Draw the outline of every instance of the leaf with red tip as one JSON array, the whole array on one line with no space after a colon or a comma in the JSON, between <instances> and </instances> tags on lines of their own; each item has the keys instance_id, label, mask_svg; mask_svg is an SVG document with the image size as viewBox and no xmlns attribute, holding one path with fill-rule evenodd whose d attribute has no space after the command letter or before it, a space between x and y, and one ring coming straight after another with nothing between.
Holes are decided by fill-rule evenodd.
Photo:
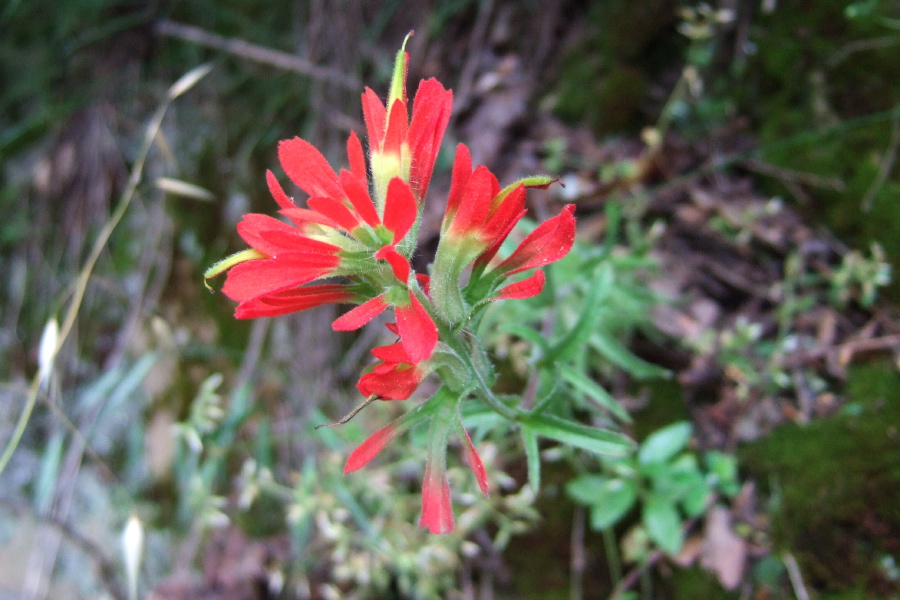
<instances>
[{"instance_id":1,"label":"leaf with red tip","mask_svg":"<svg viewBox=\"0 0 900 600\"><path fill-rule=\"evenodd\" d=\"M525 216L528 210L523 210L508 222L506 228L495 236L490 244L484 252L480 255L474 264L475 268L482 266L486 266L496 254L517 223Z\"/></svg>"},{"instance_id":2,"label":"leaf with red tip","mask_svg":"<svg viewBox=\"0 0 900 600\"><path fill-rule=\"evenodd\" d=\"M293 207L280 210L279 213L284 215L289 218L296 227L305 233L310 224L320 225L334 229L341 228L338 224L332 220L318 212L305 208L297 208Z\"/></svg>"},{"instance_id":3,"label":"leaf with red tip","mask_svg":"<svg viewBox=\"0 0 900 600\"><path fill-rule=\"evenodd\" d=\"M400 155L403 143L407 141L408 123L408 116L406 103L398 98L392 105L388 114L388 123L382 148L382 153L390 155Z\"/></svg>"},{"instance_id":4,"label":"leaf with red tip","mask_svg":"<svg viewBox=\"0 0 900 600\"><path fill-rule=\"evenodd\" d=\"M380 360L390 363L404 363L411 364L412 362L401 342L396 343L384 346L379 346L372 349L371 353Z\"/></svg>"},{"instance_id":5,"label":"leaf with red tip","mask_svg":"<svg viewBox=\"0 0 900 600\"><path fill-rule=\"evenodd\" d=\"M401 340L411 359L415 364L430 358L438 341L438 331L434 322L424 307L412 292L410 292L410 304L406 306L396 306L395 311L398 329Z\"/></svg>"},{"instance_id":6,"label":"leaf with red tip","mask_svg":"<svg viewBox=\"0 0 900 600\"><path fill-rule=\"evenodd\" d=\"M334 254L340 251L340 248L329 243L307 237L299 230L270 216L254 213L250 213L245 215L237 227L238 234L253 248L267 255L272 257L285 252L305 252L327 254Z\"/></svg>"},{"instance_id":7,"label":"leaf with red tip","mask_svg":"<svg viewBox=\"0 0 900 600\"><path fill-rule=\"evenodd\" d=\"M545 276L543 270L538 270L532 275L520 281L508 285L500 289L498 294L490 299L491 301L511 299L523 299L532 297L540 294L545 283Z\"/></svg>"},{"instance_id":8,"label":"leaf with red tip","mask_svg":"<svg viewBox=\"0 0 900 600\"><path fill-rule=\"evenodd\" d=\"M418 206L415 198L407 183L398 177L394 177L390 182L387 191L383 223L386 228L394 233L393 243L398 244L410 230L418 215Z\"/></svg>"},{"instance_id":9,"label":"leaf with red tip","mask_svg":"<svg viewBox=\"0 0 900 600\"><path fill-rule=\"evenodd\" d=\"M349 311L337 319L332 324L332 328L337 331L349 331L358 329L362 327L377 316L389 306L384 300L383 296L378 296L369 300Z\"/></svg>"},{"instance_id":10,"label":"leaf with red tip","mask_svg":"<svg viewBox=\"0 0 900 600\"><path fill-rule=\"evenodd\" d=\"M527 236L509 258L498 265L497 269L511 275L526 270L543 266L558 260L567 254L573 245L575 233L574 204L569 204L562 210L560 214L540 224L532 233Z\"/></svg>"},{"instance_id":11,"label":"leaf with red tip","mask_svg":"<svg viewBox=\"0 0 900 600\"><path fill-rule=\"evenodd\" d=\"M347 151L350 170L357 178L363 181L367 180L368 175L365 158L361 143L355 132L351 132L347 142Z\"/></svg>"},{"instance_id":12,"label":"leaf with red tip","mask_svg":"<svg viewBox=\"0 0 900 600\"><path fill-rule=\"evenodd\" d=\"M442 534L452 531L454 526L449 484L442 469L436 469L430 460L426 469L422 492L422 511L419 528L428 528L431 533Z\"/></svg>"},{"instance_id":13,"label":"leaf with red tip","mask_svg":"<svg viewBox=\"0 0 900 600\"><path fill-rule=\"evenodd\" d=\"M468 433L462 425L462 423L458 423L458 430L461 434L460 436L466 456L480 489L485 496L489 496L489 485L485 469L480 457L474 446Z\"/></svg>"},{"instance_id":14,"label":"leaf with red tip","mask_svg":"<svg viewBox=\"0 0 900 600\"><path fill-rule=\"evenodd\" d=\"M409 145L411 153L411 166L410 181L418 198L425 198L437 155L452 112L452 92L445 89L437 80L433 78L420 83L414 99L412 117L409 128Z\"/></svg>"},{"instance_id":15,"label":"leaf with red tip","mask_svg":"<svg viewBox=\"0 0 900 600\"><path fill-rule=\"evenodd\" d=\"M345 193L352 206L360 216L369 226L374 227L381 223L377 212L369 194L365 179L357 177L355 173L342 170L340 177L341 183Z\"/></svg>"},{"instance_id":16,"label":"leaf with red tip","mask_svg":"<svg viewBox=\"0 0 900 600\"><path fill-rule=\"evenodd\" d=\"M405 364L385 363L381 369L376 369L362 376L358 382L357 387L361 393L367 396L376 395L384 399L407 400L418 387L426 373L415 366Z\"/></svg>"},{"instance_id":17,"label":"leaf with red tip","mask_svg":"<svg viewBox=\"0 0 900 600\"><path fill-rule=\"evenodd\" d=\"M322 154L312 145L299 137L281 141L278 148L278 153L281 164L289 178L299 187L311 196L320 196L341 198L342 192L337 175Z\"/></svg>"},{"instance_id":18,"label":"leaf with red tip","mask_svg":"<svg viewBox=\"0 0 900 600\"><path fill-rule=\"evenodd\" d=\"M386 110L383 103L375 92L367 87L362 95L362 105L365 123L367 131L370 153L381 148L385 133L386 117Z\"/></svg>"},{"instance_id":19,"label":"leaf with red tip","mask_svg":"<svg viewBox=\"0 0 900 600\"><path fill-rule=\"evenodd\" d=\"M450 221L456 214L463 199L469 180L472 175L472 163L469 148L460 142L457 146L452 172L451 183L445 215L445 222L444 227L448 226Z\"/></svg>"},{"instance_id":20,"label":"leaf with red tip","mask_svg":"<svg viewBox=\"0 0 900 600\"><path fill-rule=\"evenodd\" d=\"M310 208L324 215L336 223L347 232L351 232L362 224L359 218L343 203L333 198L327 197L313 197L308 199L307 203Z\"/></svg>"},{"instance_id":21,"label":"leaf with red tip","mask_svg":"<svg viewBox=\"0 0 900 600\"><path fill-rule=\"evenodd\" d=\"M355 296L345 285L337 284L326 284L315 286L308 286L265 295L241 303L236 307L235 318L242 319L269 317L298 312L326 304L350 302Z\"/></svg>"},{"instance_id":22,"label":"leaf with red tip","mask_svg":"<svg viewBox=\"0 0 900 600\"><path fill-rule=\"evenodd\" d=\"M348 458L343 471L345 475L353 472L366 465L372 460L392 441L401 435L404 430L398 427L396 423L392 423L379 430L367 439L358 447L354 450Z\"/></svg>"},{"instance_id":23,"label":"leaf with red tip","mask_svg":"<svg viewBox=\"0 0 900 600\"><path fill-rule=\"evenodd\" d=\"M268 188L273 197L281 208L292 208L296 206L291 199L286 194L274 174L271 170L266 170L266 177Z\"/></svg>"},{"instance_id":24,"label":"leaf with red tip","mask_svg":"<svg viewBox=\"0 0 900 600\"><path fill-rule=\"evenodd\" d=\"M499 187L495 176L485 166L479 166L474 170L463 195L462 201L449 229L452 235L461 237L479 232L486 220L492 199L497 192Z\"/></svg>"},{"instance_id":25,"label":"leaf with red tip","mask_svg":"<svg viewBox=\"0 0 900 600\"><path fill-rule=\"evenodd\" d=\"M337 267L340 261L339 257L318 254L298 253L287 253L276 258L253 260L241 263L229 270L227 279L222 290L232 300L242 302L262 295L289 289L328 275Z\"/></svg>"},{"instance_id":26,"label":"leaf with red tip","mask_svg":"<svg viewBox=\"0 0 900 600\"><path fill-rule=\"evenodd\" d=\"M403 283L407 284L411 270L408 260L396 250L393 245L382 247L375 255L375 259L385 260L390 264L396 278Z\"/></svg>"}]
</instances>

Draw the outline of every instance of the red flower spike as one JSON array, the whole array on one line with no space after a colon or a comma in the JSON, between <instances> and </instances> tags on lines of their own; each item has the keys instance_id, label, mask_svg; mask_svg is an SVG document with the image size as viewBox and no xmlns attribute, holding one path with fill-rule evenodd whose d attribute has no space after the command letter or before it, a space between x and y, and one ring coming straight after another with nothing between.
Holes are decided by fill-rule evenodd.
<instances>
[{"instance_id":1,"label":"red flower spike","mask_svg":"<svg viewBox=\"0 0 900 600\"><path fill-rule=\"evenodd\" d=\"M369 373L362 376L357 385L357 389L365 396L376 395L383 399L398 400L405 400L409 398L424 378L426 373L417 366L401 363L384 363Z\"/></svg>"},{"instance_id":2,"label":"red flower spike","mask_svg":"<svg viewBox=\"0 0 900 600\"><path fill-rule=\"evenodd\" d=\"M498 265L497 269L503 272L508 276L526 270L543 266L558 260L567 254L573 245L575 233L574 204L570 204L562 209L560 214L542 223L530 234L523 241L511 256Z\"/></svg>"},{"instance_id":3,"label":"red flower spike","mask_svg":"<svg viewBox=\"0 0 900 600\"><path fill-rule=\"evenodd\" d=\"M438 534L448 533L453 530L454 526L449 484L442 468L436 468L430 460L426 467L422 493L422 511L419 528L428 528L431 533Z\"/></svg>"},{"instance_id":4,"label":"red flower spike","mask_svg":"<svg viewBox=\"0 0 900 600\"><path fill-rule=\"evenodd\" d=\"M354 294L347 290L346 286L337 284L322 285L297 288L265 295L241 303L236 307L235 318L242 319L277 316L305 310L326 304L349 302L354 298Z\"/></svg>"},{"instance_id":5,"label":"red flower spike","mask_svg":"<svg viewBox=\"0 0 900 600\"><path fill-rule=\"evenodd\" d=\"M410 290L410 304L406 306L395 306L395 312L397 319L397 326L403 344L413 363L418 363L431 357L438 340L438 331L434 322L424 307Z\"/></svg>"},{"instance_id":6,"label":"red flower spike","mask_svg":"<svg viewBox=\"0 0 900 600\"><path fill-rule=\"evenodd\" d=\"M486 472L483 464L474 446L468 433L460 422L459 429L462 434L463 448L470 466L472 470L481 491L485 496L489 496L489 487Z\"/></svg>"},{"instance_id":7,"label":"red flower spike","mask_svg":"<svg viewBox=\"0 0 900 600\"><path fill-rule=\"evenodd\" d=\"M345 193L349 201L358 214L369 226L374 227L381 223L374 205L368 192L365 178L359 178L354 171L349 171L342 170L340 176L340 180Z\"/></svg>"},{"instance_id":8,"label":"red flower spike","mask_svg":"<svg viewBox=\"0 0 900 600\"><path fill-rule=\"evenodd\" d=\"M398 437L403 433L403 429L392 423L378 431L367 439L358 447L354 450L348 458L343 471L345 475L353 472L363 467L376 457L389 443Z\"/></svg>"},{"instance_id":9,"label":"red flower spike","mask_svg":"<svg viewBox=\"0 0 900 600\"><path fill-rule=\"evenodd\" d=\"M399 177L394 177L388 185L384 215L384 226L394 234L393 244L398 244L409 231L414 223L418 212L418 205L408 184Z\"/></svg>"},{"instance_id":10,"label":"red flower spike","mask_svg":"<svg viewBox=\"0 0 900 600\"><path fill-rule=\"evenodd\" d=\"M371 153L375 148L380 149L384 140L386 125L386 110L384 105L378 96L374 91L367 87L362 95L362 105L369 144Z\"/></svg>"},{"instance_id":11,"label":"red flower spike","mask_svg":"<svg viewBox=\"0 0 900 600\"><path fill-rule=\"evenodd\" d=\"M337 331L349 331L358 329L362 327L384 311L389 306L384 300L383 296L378 296L369 300L349 311L337 319L332 324L332 328Z\"/></svg>"},{"instance_id":12,"label":"red flower spike","mask_svg":"<svg viewBox=\"0 0 900 600\"><path fill-rule=\"evenodd\" d=\"M320 196L338 198L343 196L337 175L322 154L313 146L299 137L281 141L278 148L278 153L281 164L289 178L299 187L311 196Z\"/></svg>"},{"instance_id":13,"label":"red flower spike","mask_svg":"<svg viewBox=\"0 0 900 600\"><path fill-rule=\"evenodd\" d=\"M351 132L347 142L347 151L350 170L360 181L366 181L368 176L364 152L360 141L355 132Z\"/></svg>"},{"instance_id":14,"label":"red flower spike","mask_svg":"<svg viewBox=\"0 0 900 600\"><path fill-rule=\"evenodd\" d=\"M269 191L280 207L286 209L295 207L295 205L291 199L286 194L271 170L266 170L266 178Z\"/></svg>"},{"instance_id":15,"label":"red flower spike","mask_svg":"<svg viewBox=\"0 0 900 600\"><path fill-rule=\"evenodd\" d=\"M490 299L491 301L513 299L526 299L540 294L545 283L545 276L543 271L539 270L527 278L515 283L510 284L500 289L498 294Z\"/></svg>"},{"instance_id":16,"label":"red flower spike","mask_svg":"<svg viewBox=\"0 0 900 600\"><path fill-rule=\"evenodd\" d=\"M404 285L408 282L411 268L407 259L397 251L393 245L389 245L382 248L375 254L375 258L385 260L390 264L394 274Z\"/></svg>"},{"instance_id":17,"label":"red flower spike","mask_svg":"<svg viewBox=\"0 0 900 600\"><path fill-rule=\"evenodd\" d=\"M233 300L242 302L271 293L283 291L309 282L329 274L338 266L340 260L337 256L297 253L287 253L276 258L252 260L238 264L230 269L222 291Z\"/></svg>"},{"instance_id":18,"label":"red flower spike","mask_svg":"<svg viewBox=\"0 0 900 600\"><path fill-rule=\"evenodd\" d=\"M441 142L448 124L452 109L452 91L447 90L435 79L430 79L420 83L413 102L412 119L409 128L409 143L412 159L410 181L416 195L420 200L425 198Z\"/></svg>"}]
</instances>

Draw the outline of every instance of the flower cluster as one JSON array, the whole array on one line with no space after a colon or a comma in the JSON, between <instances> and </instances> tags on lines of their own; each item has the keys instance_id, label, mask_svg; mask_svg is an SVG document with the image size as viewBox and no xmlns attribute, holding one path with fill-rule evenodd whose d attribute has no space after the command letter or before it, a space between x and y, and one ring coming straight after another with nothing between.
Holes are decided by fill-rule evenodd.
<instances>
[{"instance_id":1,"label":"flower cluster","mask_svg":"<svg viewBox=\"0 0 900 600\"><path fill-rule=\"evenodd\" d=\"M361 142L354 132L347 141L348 168L336 173L316 147L297 137L279 143L278 158L288 178L309 196L303 208L293 202L271 171L267 172L268 188L289 223L266 215L247 213L236 229L250 248L220 261L206 272L207 279L227 271L223 292L237 303L237 319L283 315L330 303L357 305L332 322L333 330L356 330L389 309L396 319L387 325L398 341L371 350L377 364L361 377L356 387L369 399L406 400L429 374L435 373L444 384L430 400L376 433L349 457L345 470L346 474L368 463L386 444L414 425L429 418L432 422L422 499L421 525L438 534L452 530L453 519L445 467L448 438L457 433L482 492L487 493L488 483L482 463L459 417L459 403L471 393L489 393L476 339L464 333L471 320L489 301L532 297L541 292L545 279L540 267L562 258L572 247L575 230L572 204L528 234L507 258L497 258L501 247L525 212L525 188L549 186L549 177L530 177L501 189L496 177L484 166L473 167L468 147L457 146L441 237L430 276L413 272L411 265L423 206L436 159L451 113L452 93L433 78L420 83L410 111L406 91L407 52L399 50L386 104L368 87L361 97L368 141L368 166ZM523 279L509 278L527 271L534 272Z\"/></svg>"}]
</instances>

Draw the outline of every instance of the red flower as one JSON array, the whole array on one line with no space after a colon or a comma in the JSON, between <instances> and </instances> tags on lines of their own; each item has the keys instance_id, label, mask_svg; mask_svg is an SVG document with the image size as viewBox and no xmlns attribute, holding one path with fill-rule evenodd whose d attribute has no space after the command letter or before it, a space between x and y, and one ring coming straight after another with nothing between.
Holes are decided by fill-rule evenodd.
<instances>
[{"instance_id":1,"label":"red flower","mask_svg":"<svg viewBox=\"0 0 900 600\"><path fill-rule=\"evenodd\" d=\"M427 527L433 534L441 534L451 532L454 527L454 522L450 494L449 482L444 471L443 465L433 465L434 461L429 461L426 466L422 492L422 509L419 527L423 528Z\"/></svg>"},{"instance_id":2,"label":"red flower","mask_svg":"<svg viewBox=\"0 0 900 600\"><path fill-rule=\"evenodd\" d=\"M414 362L400 341L392 345L377 347L372 350L372 354L383 362L375 366L371 372L362 376L356 386L364 396L376 395L382 399L405 400L409 398L429 372L425 362Z\"/></svg>"}]
</instances>

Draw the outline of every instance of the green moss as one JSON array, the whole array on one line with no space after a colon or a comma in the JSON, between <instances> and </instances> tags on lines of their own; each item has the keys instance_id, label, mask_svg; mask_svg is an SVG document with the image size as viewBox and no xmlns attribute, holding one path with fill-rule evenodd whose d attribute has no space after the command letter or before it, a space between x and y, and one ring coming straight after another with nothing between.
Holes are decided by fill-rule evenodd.
<instances>
[{"instance_id":1,"label":"green moss","mask_svg":"<svg viewBox=\"0 0 900 600\"><path fill-rule=\"evenodd\" d=\"M896 554L900 538L900 417L900 377L892 365L877 363L853 369L848 389L849 406L841 416L804 426L790 425L782 427L769 436L741 449L739 456L751 476L769 491L773 509L772 534L776 546L794 553L809 584L824 592L841 592L856 589L887 596L900 592L896 583L885 577L877 559L886 554Z\"/></svg>"}]
</instances>

